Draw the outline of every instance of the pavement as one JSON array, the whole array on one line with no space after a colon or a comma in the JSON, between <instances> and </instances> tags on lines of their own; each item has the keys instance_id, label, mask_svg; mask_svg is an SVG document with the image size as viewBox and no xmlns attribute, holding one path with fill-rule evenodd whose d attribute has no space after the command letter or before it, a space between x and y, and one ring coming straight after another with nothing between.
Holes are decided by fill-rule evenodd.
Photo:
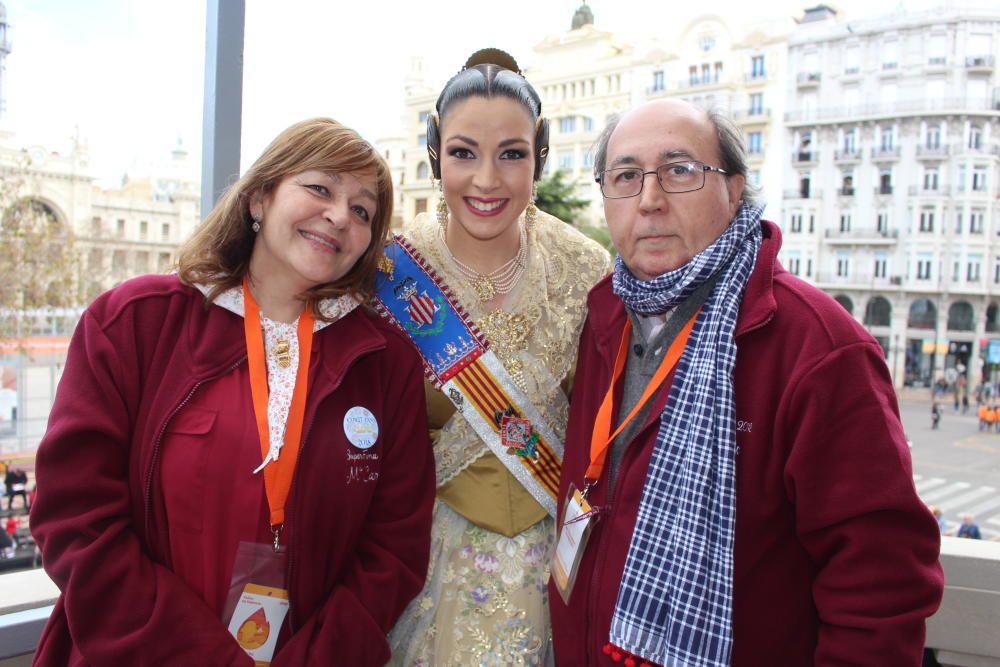
<instances>
[{"instance_id":1,"label":"pavement","mask_svg":"<svg viewBox=\"0 0 1000 667\"><path fill-rule=\"evenodd\" d=\"M963 514L972 514L986 540L1000 541L1000 432L980 432L974 404L966 414L954 411L952 402L941 401L943 415L938 429L932 429L929 389L900 393L900 408L902 420L911 444L915 486L922 500L941 509L948 523L948 531L957 531Z\"/></svg>"}]
</instances>

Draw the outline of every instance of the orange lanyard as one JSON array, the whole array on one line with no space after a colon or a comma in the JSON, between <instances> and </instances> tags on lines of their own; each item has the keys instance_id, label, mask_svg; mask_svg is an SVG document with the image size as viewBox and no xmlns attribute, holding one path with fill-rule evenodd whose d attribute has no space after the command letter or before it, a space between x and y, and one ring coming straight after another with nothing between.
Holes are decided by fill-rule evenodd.
<instances>
[{"instance_id":1,"label":"orange lanyard","mask_svg":"<svg viewBox=\"0 0 1000 667\"><path fill-rule=\"evenodd\" d=\"M263 470L266 495L270 511L270 521L277 545L277 530L284 522L284 509L294 474L301 440L305 408L309 365L313 333L313 315L307 306L300 316L297 331L299 346L299 357L295 384L286 423L285 435L280 457L267 464ZM245 278L243 284L245 310L244 324L252 397L259 438L262 460L267 458L270 448L270 436L268 415L269 395L265 357L265 346L261 327L259 306L253 298Z\"/></svg>"},{"instance_id":2,"label":"orange lanyard","mask_svg":"<svg viewBox=\"0 0 1000 667\"><path fill-rule=\"evenodd\" d=\"M590 452L590 462L585 475L585 492L599 480L603 472L608 449L613 441L654 394L675 366L683 352L699 312L700 307L690 318L673 341L660 365L647 385L637 403L615 431L611 433L614 389L623 371L628 353L628 345L632 322L627 318L622 336L610 384L596 417L593 429Z\"/></svg>"}]
</instances>

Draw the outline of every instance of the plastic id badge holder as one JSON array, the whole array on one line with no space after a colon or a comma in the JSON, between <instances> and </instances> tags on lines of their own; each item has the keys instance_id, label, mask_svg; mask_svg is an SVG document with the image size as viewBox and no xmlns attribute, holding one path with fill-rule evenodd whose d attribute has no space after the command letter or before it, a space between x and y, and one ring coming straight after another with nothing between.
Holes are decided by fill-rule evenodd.
<instances>
[{"instance_id":1,"label":"plastic id badge holder","mask_svg":"<svg viewBox=\"0 0 1000 667\"><path fill-rule=\"evenodd\" d=\"M568 605L578 572L580 562L596 518L594 510L578 489L571 483L563 514L563 523L558 538L551 569L552 578L564 602Z\"/></svg>"},{"instance_id":2,"label":"plastic id badge holder","mask_svg":"<svg viewBox=\"0 0 1000 667\"><path fill-rule=\"evenodd\" d=\"M283 546L276 551L272 544L240 542L234 563L232 580L223 615L229 631L258 667L268 666L272 660L281 628L289 609L289 598L285 583L287 552Z\"/></svg>"}]
</instances>

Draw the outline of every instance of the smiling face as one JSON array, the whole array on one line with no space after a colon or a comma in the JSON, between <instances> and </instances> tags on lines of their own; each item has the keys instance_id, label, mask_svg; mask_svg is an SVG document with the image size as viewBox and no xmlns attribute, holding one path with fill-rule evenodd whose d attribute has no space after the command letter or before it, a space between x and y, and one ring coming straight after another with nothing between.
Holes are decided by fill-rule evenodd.
<instances>
[{"instance_id":1,"label":"smiling face","mask_svg":"<svg viewBox=\"0 0 1000 667\"><path fill-rule=\"evenodd\" d=\"M283 178L268 195L253 197L250 210L253 216L260 221L261 230L256 236L250 262L250 272L255 281L274 282L294 295L316 286L332 282L344 276L364 253L371 241L371 224L376 212L376 179L372 173L352 172L334 174L318 171L308 171Z\"/></svg>"},{"instance_id":2,"label":"smiling face","mask_svg":"<svg viewBox=\"0 0 1000 667\"><path fill-rule=\"evenodd\" d=\"M704 188L692 192L665 193L653 174L646 175L641 195L629 198L604 200L605 214L612 240L623 260L637 278L648 280L681 267L723 234L738 211L744 183L743 176L706 172ZM685 102L666 100L646 104L624 116L609 139L606 168L635 167L651 172L664 163L695 159L707 165L720 166L719 145L714 127L705 112Z\"/></svg>"},{"instance_id":3,"label":"smiling face","mask_svg":"<svg viewBox=\"0 0 1000 667\"><path fill-rule=\"evenodd\" d=\"M528 111L517 101L504 97L491 98L471 97L453 105L442 120L441 177L445 200L450 210L449 237L457 236L486 241L518 234L516 222L529 203L532 188L534 164L533 149L534 125Z\"/></svg>"}]
</instances>

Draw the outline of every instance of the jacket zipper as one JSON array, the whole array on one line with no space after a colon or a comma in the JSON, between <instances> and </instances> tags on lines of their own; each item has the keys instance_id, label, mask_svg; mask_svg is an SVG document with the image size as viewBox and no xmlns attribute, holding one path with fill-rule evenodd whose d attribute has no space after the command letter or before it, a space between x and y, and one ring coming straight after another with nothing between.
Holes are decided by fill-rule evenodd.
<instances>
[{"instance_id":1,"label":"jacket zipper","mask_svg":"<svg viewBox=\"0 0 1000 667\"><path fill-rule=\"evenodd\" d=\"M299 457L296 462L296 471L301 462L303 453L308 443L308 439L323 401L337 391L353 366L360 359L367 354L384 348L384 346L359 351L357 355L345 369L336 382L323 397L317 399L316 406L304 431L299 452ZM288 562L286 570L287 585L290 599L289 627L291 634L295 633L299 625L297 615L298 607L291 598L292 590L292 584L295 566L295 550L293 546L294 532L288 544ZM290 526L292 514L290 511L286 516L285 526ZM295 500L298 500L297 493L298 485L295 485Z\"/></svg>"},{"instance_id":2,"label":"jacket zipper","mask_svg":"<svg viewBox=\"0 0 1000 667\"><path fill-rule=\"evenodd\" d=\"M599 579L607 559L608 539L602 535L599 551L595 563L595 567L591 577L588 595L588 618L592 619L596 617L597 604L600 590ZM606 516L600 517L609 526L613 525L618 509L618 497L622 485L616 483L610 501L610 510ZM588 640L584 642L586 663L592 664L590 635L597 631L593 626L593 621L588 621L588 625L592 626L584 633ZM620 464L616 477L623 477L624 467Z\"/></svg>"},{"instance_id":3,"label":"jacket zipper","mask_svg":"<svg viewBox=\"0 0 1000 667\"><path fill-rule=\"evenodd\" d=\"M595 591L599 589L598 574L602 570L601 564L606 557L606 541L602 533L595 564L595 568L591 575L588 593L588 599L585 611L588 619L594 619L594 611L597 607L596 600L597 595ZM593 629L593 620L587 620L587 626L584 630L584 653L586 665L592 664L591 647L591 635L597 631ZM612 496L608 501L610 502L610 510L607 515L600 516L599 520L607 522L606 525L611 525L617 510L616 498L621 485L616 483ZM612 366L606 366L605 371L608 375L608 381L614 375ZM618 477L622 474L623 468L619 464ZM606 381L602 386L608 385Z\"/></svg>"},{"instance_id":4,"label":"jacket zipper","mask_svg":"<svg viewBox=\"0 0 1000 667\"><path fill-rule=\"evenodd\" d=\"M299 458L296 463L296 472L303 452L308 442L308 438L310 434L318 412L320 404L326 397L318 402L304 433L299 453ZM288 562L286 570L287 583L289 594L291 594L292 584L292 580L294 569L294 557L295 551L292 547L292 542L289 540L288 549ZM298 605L294 604L290 604L289 623L289 628L292 635L296 632L298 626L297 611ZM291 521L291 512L286 517L285 524L290 525ZM342 379L332 388L331 393L337 389L342 382Z\"/></svg>"},{"instance_id":5,"label":"jacket zipper","mask_svg":"<svg viewBox=\"0 0 1000 667\"><path fill-rule=\"evenodd\" d=\"M154 442L152 457L146 473L144 501L144 529L151 551L155 553L153 546L154 539L150 528L151 524L152 504L152 487L155 468L157 464L161 444L166 428L179 411L186 405L201 386L231 372L246 361L247 357L244 355L229 367L212 376L200 380L193 385L185 397L169 414L162 424Z\"/></svg>"}]
</instances>

